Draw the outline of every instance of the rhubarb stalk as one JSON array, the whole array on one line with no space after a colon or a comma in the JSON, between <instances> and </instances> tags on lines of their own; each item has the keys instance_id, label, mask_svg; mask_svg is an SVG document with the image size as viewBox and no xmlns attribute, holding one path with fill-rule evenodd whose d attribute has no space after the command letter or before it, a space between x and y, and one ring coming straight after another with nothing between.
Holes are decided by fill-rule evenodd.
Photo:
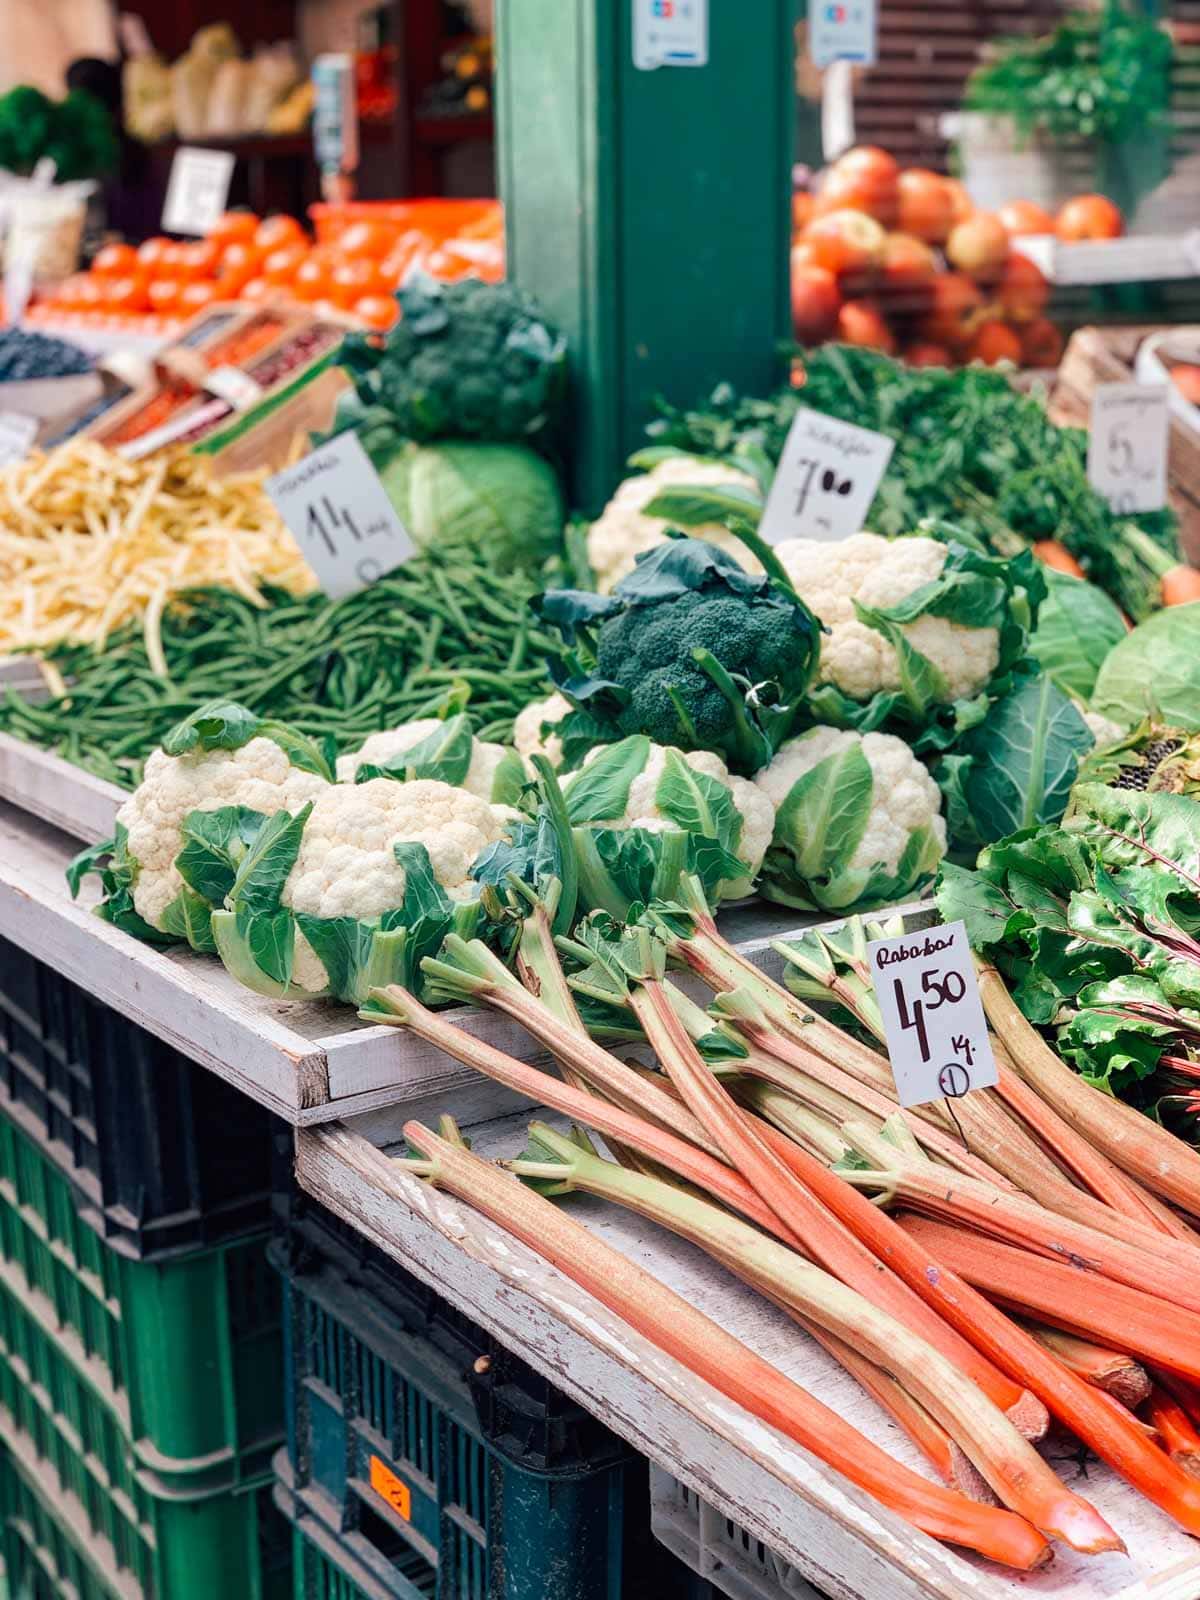
<instances>
[{"instance_id":1,"label":"rhubarb stalk","mask_svg":"<svg viewBox=\"0 0 1200 1600\"><path fill-rule=\"evenodd\" d=\"M1050 1351L1071 1371L1093 1386L1112 1395L1128 1408L1134 1409L1148 1399L1152 1386L1149 1376L1144 1368L1125 1352L1106 1348L1074 1335L1041 1324L1028 1322L1024 1324L1036 1340Z\"/></svg>"},{"instance_id":2,"label":"rhubarb stalk","mask_svg":"<svg viewBox=\"0 0 1200 1600\"><path fill-rule=\"evenodd\" d=\"M907 1470L826 1407L671 1290L549 1202L475 1156L439 1137L416 1121L403 1129L408 1142L428 1160L427 1177L501 1226L626 1321L649 1342L756 1417L772 1425L922 1531L1021 1570L1031 1570L1049 1559L1049 1545L1025 1520L1008 1511L976 1504Z\"/></svg>"}]
</instances>

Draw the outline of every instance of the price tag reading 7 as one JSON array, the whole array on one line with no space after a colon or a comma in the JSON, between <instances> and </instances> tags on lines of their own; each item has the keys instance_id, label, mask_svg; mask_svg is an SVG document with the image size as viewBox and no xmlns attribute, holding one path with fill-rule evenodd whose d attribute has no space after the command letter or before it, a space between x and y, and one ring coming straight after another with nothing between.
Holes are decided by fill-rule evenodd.
<instances>
[{"instance_id":1,"label":"price tag reading 7","mask_svg":"<svg viewBox=\"0 0 1200 1600\"><path fill-rule=\"evenodd\" d=\"M910 1107L941 1098L958 1098L972 1090L995 1085L998 1078L964 923L960 921L912 934L870 942L868 950L877 1000L883 1017L887 1046L901 1106Z\"/></svg>"},{"instance_id":2,"label":"price tag reading 7","mask_svg":"<svg viewBox=\"0 0 1200 1600\"><path fill-rule=\"evenodd\" d=\"M411 557L417 548L395 511L356 434L346 432L310 454L299 465L274 476L265 483L269 495L329 597L340 598L364 588Z\"/></svg>"}]
</instances>

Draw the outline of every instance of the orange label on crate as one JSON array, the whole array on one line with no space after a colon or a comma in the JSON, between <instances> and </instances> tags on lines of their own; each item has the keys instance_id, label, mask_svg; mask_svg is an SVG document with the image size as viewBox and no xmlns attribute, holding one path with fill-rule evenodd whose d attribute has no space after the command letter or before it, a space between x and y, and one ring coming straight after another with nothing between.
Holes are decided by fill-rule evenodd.
<instances>
[{"instance_id":1,"label":"orange label on crate","mask_svg":"<svg viewBox=\"0 0 1200 1600\"><path fill-rule=\"evenodd\" d=\"M371 1455L369 1462L369 1480L372 1488L383 1498L390 1508L406 1521L411 1521L411 1490L378 1456Z\"/></svg>"}]
</instances>

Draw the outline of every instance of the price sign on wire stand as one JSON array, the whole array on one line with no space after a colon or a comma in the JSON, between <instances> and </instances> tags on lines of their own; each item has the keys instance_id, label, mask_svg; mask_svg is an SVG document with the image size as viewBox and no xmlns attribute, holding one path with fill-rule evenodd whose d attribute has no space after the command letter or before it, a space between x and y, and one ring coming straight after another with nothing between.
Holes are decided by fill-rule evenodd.
<instances>
[{"instance_id":1,"label":"price sign on wire stand","mask_svg":"<svg viewBox=\"0 0 1200 1600\"><path fill-rule=\"evenodd\" d=\"M839 541L861 531L893 452L895 442L883 434L840 421L813 410L800 409L791 426L758 531L769 544L800 537Z\"/></svg>"},{"instance_id":2,"label":"price sign on wire stand","mask_svg":"<svg viewBox=\"0 0 1200 1600\"><path fill-rule=\"evenodd\" d=\"M236 159L230 151L181 146L173 159L161 221L164 232L203 235L208 234L225 211Z\"/></svg>"},{"instance_id":3,"label":"price sign on wire stand","mask_svg":"<svg viewBox=\"0 0 1200 1600\"><path fill-rule=\"evenodd\" d=\"M956 1099L975 1089L996 1085L998 1076L964 922L958 921L918 932L869 942L868 952L877 1000L883 1017L888 1052L901 1106L911 1107L939 1099Z\"/></svg>"},{"instance_id":4,"label":"price sign on wire stand","mask_svg":"<svg viewBox=\"0 0 1200 1600\"><path fill-rule=\"evenodd\" d=\"M395 511L356 434L351 432L340 435L296 465L267 480L265 488L328 596L336 599L361 590L414 555L417 547Z\"/></svg>"},{"instance_id":5,"label":"price sign on wire stand","mask_svg":"<svg viewBox=\"0 0 1200 1600\"><path fill-rule=\"evenodd\" d=\"M873 66L877 60L877 0L814 0L809 9L810 55L815 66L823 68L840 61Z\"/></svg>"},{"instance_id":6,"label":"price sign on wire stand","mask_svg":"<svg viewBox=\"0 0 1200 1600\"><path fill-rule=\"evenodd\" d=\"M637 70L654 70L660 67L702 67L708 64L708 0L632 0L633 64Z\"/></svg>"},{"instance_id":7,"label":"price sign on wire stand","mask_svg":"<svg viewBox=\"0 0 1200 1600\"><path fill-rule=\"evenodd\" d=\"M1160 510L1167 504L1167 465L1170 419L1169 386L1123 382L1098 385L1093 397L1088 458L1088 480L1117 515Z\"/></svg>"}]
</instances>

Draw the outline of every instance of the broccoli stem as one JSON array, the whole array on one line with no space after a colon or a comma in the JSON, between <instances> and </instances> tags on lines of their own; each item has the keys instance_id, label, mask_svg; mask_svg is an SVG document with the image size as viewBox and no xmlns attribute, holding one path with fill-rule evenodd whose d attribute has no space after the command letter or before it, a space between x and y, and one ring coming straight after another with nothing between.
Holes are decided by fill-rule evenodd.
<instances>
[{"instance_id":1,"label":"broccoli stem","mask_svg":"<svg viewBox=\"0 0 1200 1600\"><path fill-rule=\"evenodd\" d=\"M738 754L747 771L755 772L769 761L772 753L769 742L761 731L752 722L747 712L745 697L728 671L709 649L698 646L692 652L692 658L726 700L730 708L736 736Z\"/></svg>"}]
</instances>

